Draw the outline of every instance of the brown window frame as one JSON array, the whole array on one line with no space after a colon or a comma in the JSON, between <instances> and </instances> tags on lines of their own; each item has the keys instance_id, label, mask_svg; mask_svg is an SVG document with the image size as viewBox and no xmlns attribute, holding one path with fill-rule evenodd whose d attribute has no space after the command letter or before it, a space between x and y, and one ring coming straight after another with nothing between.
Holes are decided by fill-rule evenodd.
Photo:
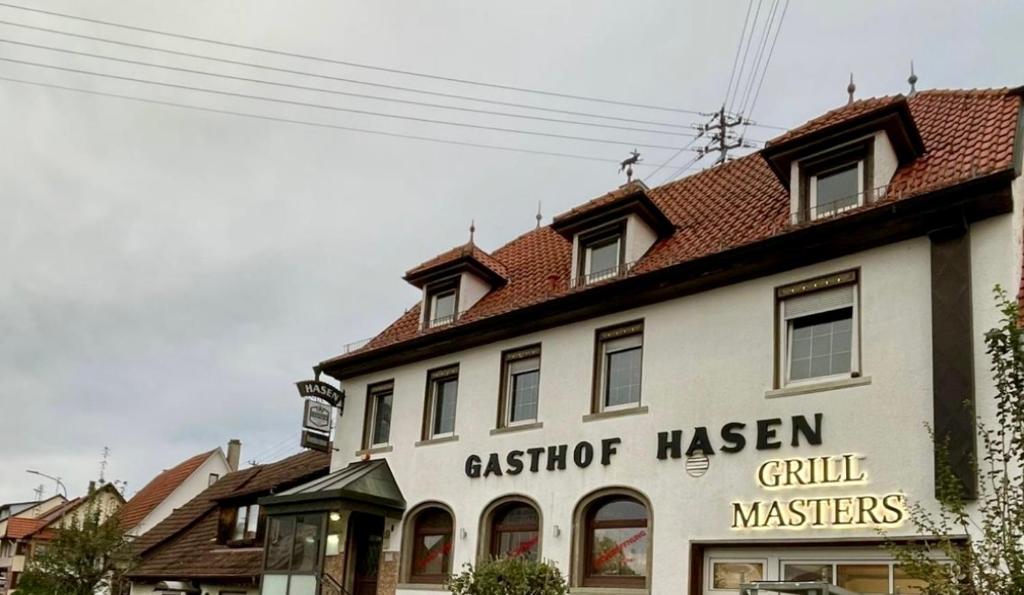
<instances>
[{"instance_id":1,"label":"brown window frame","mask_svg":"<svg viewBox=\"0 0 1024 595\"><path fill-rule=\"evenodd\" d=\"M461 276L434 282L430 284L425 288L424 295L424 316L423 327L427 329L446 325L457 320L461 295L460 288ZM433 313L435 299L439 296L448 293L454 293L454 299L453 314L442 318L435 318Z\"/></svg>"},{"instance_id":2,"label":"brown window frame","mask_svg":"<svg viewBox=\"0 0 1024 595\"><path fill-rule=\"evenodd\" d=\"M626 494L614 493L597 497L588 504L584 513L583 561L581 587L601 587L641 589L646 587L650 572L651 550L652 542L650 529L651 523L649 506L642 500ZM647 550L647 557L645 561L645 575L637 576L610 576L593 574L594 546L593 542L595 530L606 528L634 528L646 530ZM600 508L616 501L631 501L643 507L645 514L642 524L637 520L607 521L596 521L595 517Z\"/></svg>"},{"instance_id":3,"label":"brown window frame","mask_svg":"<svg viewBox=\"0 0 1024 595\"><path fill-rule=\"evenodd\" d=\"M536 536L533 549L536 553L536 559L540 560L541 516L537 506L530 502L519 499L510 499L493 507L489 514L488 525L489 536L488 553L492 559L503 556L499 551L501 534L515 532L534 532ZM535 524L516 524L502 525L497 522L498 517L513 507L521 507L530 509L535 517Z\"/></svg>"},{"instance_id":4,"label":"brown window frame","mask_svg":"<svg viewBox=\"0 0 1024 595\"><path fill-rule=\"evenodd\" d=\"M452 556L454 548L455 521L453 513L446 507L435 504L430 504L422 507L415 512L410 521L409 564L407 577L410 583L427 584L444 584L452 572ZM417 545L420 541L420 537L438 535L446 536L446 546L442 546L441 558L442 574L429 574L417 572L417 568L421 565L425 566L417 556ZM439 529L421 527L420 521L424 513L437 511L446 515L449 521L448 530L444 531Z\"/></svg>"},{"instance_id":5,"label":"brown window frame","mask_svg":"<svg viewBox=\"0 0 1024 595\"><path fill-rule=\"evenodd\" d=\"M538 390L538 410L533 420L511 421L511 397L510 393L511 387L511 363L525 359L536 358L538 362L537 371L539 376L542 364L540 343L528 346L504 351L501 355L501 376L499 384L499 390L498 407L496 427L500 428L535 423L539 417L539 386Z\"/></svg>"},{"instance_id":6,"label":"brown window frame","mask_svg":"<svg viewBox=\"0 0 1024 595\"><path fill-rule=\"evenodd\" d=\"M456 422L457 420L459 377L459 364L453 364L427 371L427 377L421 433L421 439L425 441L443 437L455 436L454 421L452 432L433 434L434 420L435 399L436 393L435 388L440 382L447 381L454 377L456 384Z\"/></svg>"},{"instance_id":7,"label":"brown window frame","mask_svg":"<svg viewBox=\"0 0 1024 595\"><path fill-rule=\"evenodd\" d=\"M642 319L595 330L595 346L593 366L591 413L597 413L642 406L643 398L642 382L643 378L644 338L644 322ZM634 403L605 407L605 399L607 390L605 344L610 341L636 335L640 335L641 379L641 391L640 398Z\"/></svg>"},{"instance_id":8,"label":"brown window frame","mask_svg":"<svg viewBox=\"0 0 1024 595\"><path fill-rule=\"evenodd\" d=\"M367 386L364 414L363 433L361 443L363 449L366 450L373 448L380 447L390 444L391 432L389 417L389 429L388 442L379 444L374 443L374 436L376 432L375 424L376 420L377 402L378 398L384 395L390 394L392 398L392 416L394 405L394 380L389 380L371 384Z\"/></svg>"},{"instance_id":9,"label":"brown window frame","mask_svg":"<svg viewBox=\"0 0 1024 595\"><path fill-rule=\"evenodd\" d=\"M875 190L871 186L873 178L873 149L874 137L872 136L820 154L801 159L798 164L800 177L798 203L799 213L798 222L810 222L819 218L816 213L811 213L810 194L810 181L812 177L836 171L848 166L863 163L863 173L861 183L863 190L856 208L870 203Z\"/></svg>"},{"instance_id":10,"label":"brown window frame","mask_svg":"<svg viewBox=\"0 0 1024 595\"><path fill-rule=\"evenodd\" d=\"M577 240L576 285L581 286L620 275L625 264L626 252L626 238L627 228L625 220L620 220L586 232L580 233ZM614 274L610 274L600 279L591 279L592 274L604 271L588 271L586 266L587 260L587 251L593 248L594 244L599 244L616 237L619 244L619 251L617 269Z\"/></svg>"}]
</instances>

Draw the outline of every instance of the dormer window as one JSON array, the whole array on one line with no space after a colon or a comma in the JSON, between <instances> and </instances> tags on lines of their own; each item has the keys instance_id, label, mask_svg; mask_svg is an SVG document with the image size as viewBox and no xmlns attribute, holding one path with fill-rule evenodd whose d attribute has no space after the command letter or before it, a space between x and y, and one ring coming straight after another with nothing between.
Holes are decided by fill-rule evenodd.
<instances>
[{"instance_id":1,"label":"dormer window","mask_svg":"<svg viewBox=\"0 0 1024 595\"><path fill-rule=\"evenodd\" d=\"M588 234L580 236L579 253L580 261L577 267L580 274L578 284L588 284L616 276L621 273L625 265L625 226L620 224Z\"/></svg>"},{"instance_id":2,"label":"dormer window","mask_svg":"<svg viewBox=\"0 0 1024 595\"><path fill-rule=\"evenodd\" d=\"M633 181L580 207L555 217L551 228L573 243L572 282L574 286L584 286L626 275L635 264L661 239L671 235L676 228L648 194L648 189L642 182Z\"/></svg>"},{"instance_id":3,"label":"dormer window","mask_svg":"<svg viewBox=\"0 0 1024 595\"><path fill-rule=\"evenodd\" d=\"M244 547L252 545L262 538L263 518L258 504L242 504L230 506L226 505L221 507L218 532L218 542L233 547Z\"/></svg>"},{"instance_id":4,"label":"dormer window","mask_svg":"<svg viewBox=\"0 0 1024 595\"><path fill-rule=\"evenodd\" d=\"M810 157L798 162L801 176L800 201L801 209L807 213L806 219L811 220L830 217L865 204L871 183L869 175L873 143L873 137L822 155Z\"/></svg>"},{"instance_id":5,"label":"dormer window","mask_svg":"<svg viewBox=\"0 0 1024 595\"><path fill-rule=\"evenodd\" d=\"M457 279L455 282L446 282L428 288L426 293L427 297L425 323L428 328L451 323L455 320L457 311L459 290Z\"/></svg>"},{"instance_id":6,"label":"dormer window","mask_svg":"<svg viewBox=\"0 0 1024 595\"><path fill-rule=\"evenodd\" d=\"M491 291L504 285L507 281L504 265L499 261L476 246L471 242L448 251L408 271L405 276L405 280L424 291L421 306L421 329L428 329L453 323Z\"/></svg>"},{"instance_id":7,"label":"dormer window","mask_svg":"<svg viewBox=\"0 0 1024 595\"><path fill-rule=\"evenodd\" d=\"M924 146L905 98L895 97L854 103L829 114L829 123L823 125L817 120L787 133L769 143L760 153L781 183L790 189L791 223L802 224L836 216L883 199L890 190L889 186L899 167L909 164L924 153Z\"/></svg>"}]
</instances>

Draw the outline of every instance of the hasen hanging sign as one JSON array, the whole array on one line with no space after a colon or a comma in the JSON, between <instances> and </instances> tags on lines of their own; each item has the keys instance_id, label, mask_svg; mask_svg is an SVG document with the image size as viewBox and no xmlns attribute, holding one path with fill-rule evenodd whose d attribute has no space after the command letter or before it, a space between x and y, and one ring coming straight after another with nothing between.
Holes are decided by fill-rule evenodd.
<instances>
[{"instance_id":1,"label":"hasen hanging sign","mask_svg":"<svg viewBox=\"0 0 1024 595\"><path fill-rule=\"evenodd\" d=\"M886 528L900 526L906 518L906 498L901 492L880 494L864 493L835 496L803 495L791 498L774 497L746 502L735 501L731 503L732 520L731 528L735 530L764 529L830 529L853 528ZM758 486L769 492L814 488L845 488L868 485L868 473L859 466L864 457L853 454L767 460L758 467L756 478Z\"/></svg>"},{"instance_id":2,"label":"hasen hanging sign","mask_svg":"<svg viewBox=\"0 0 1024 595\"><path fill-rule=\"evenodd\" d=\"M305 399L303 422L303 430L300 443L302 447L323 452L330 452L330 441L331 423L333 416L333 408L337 406L339 416L343 411L345 393L343 391L319 380L319 372L316 379L296 382L296 386L301 397Z\"/></svg>"},{"instance_id":3,"label":"hasen hanging sign","mask_svg":"<svg viewBox=\"0 0 1024 595\"><path fill-rule=\"evenodd\" d=\"M306 380L297 382L296 385L300 396L304 398L313 398L320 399L339 409L339 413L343 412L345 392L327 383L317 380Z\"/></svg>"},{"instance_id":4,"label":"hasen hanging sign","mask_svg":"<svg viewBox=\"0 0 1024 595\"><path fill-rule=\"evenodd\" d=\"M324 403L308 398L305 402L303 420L303 428L314 431L329 434L331 429L332 407Z\"/></svg>"}]
</instances>

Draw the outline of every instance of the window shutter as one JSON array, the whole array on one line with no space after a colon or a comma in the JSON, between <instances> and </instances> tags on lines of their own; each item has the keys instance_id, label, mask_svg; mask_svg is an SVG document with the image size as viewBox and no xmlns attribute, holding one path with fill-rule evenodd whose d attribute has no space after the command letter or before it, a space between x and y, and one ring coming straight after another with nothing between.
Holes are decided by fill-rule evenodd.
<instances>
[{"instance_id":1,"label":"window shutter","mask_svg":"<svg viewBox=\"0 0 1024 595\"><path fill-rule=\"evenodd\" d=\"M853 306L855 285L847 285L795 296L785 299L783 303L784 316L786 320Z\"/></svg>"}]
</instances>

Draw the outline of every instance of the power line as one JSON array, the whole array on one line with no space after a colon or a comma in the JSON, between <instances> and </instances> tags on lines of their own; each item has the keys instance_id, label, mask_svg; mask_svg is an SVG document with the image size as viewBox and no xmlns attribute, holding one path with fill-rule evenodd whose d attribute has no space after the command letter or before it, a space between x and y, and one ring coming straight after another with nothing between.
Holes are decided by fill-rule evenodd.
<instances>
[{"instance_id":1,"label":"power line","mask_svg":"<svg viewBox=\"0 0 1024 595\"><path fill-rule=\"evenodd\" d=\"M221 114L266 121L301 125L320 128L340 130L374 135L476 148L537 155L559 157L619 165L619 160L567 153L544 151L432 137L414 135L308 121L219 109L99 91L61 85L0 76L0 80L17 83L112 98L156 105L175 107L201 112ZM638 163L637 166L654 167L653 164Z\"/></svg>"},{"instance_id":2,"label":"power line","mask_svg":"<svg viewBox=\"0 0 1024 595\"><path fill-rule=\"evenodd\" d=\"M789 0L785 0L785 3L767 56L756 91L748 111L746 113L747 116L752 115L755 107L762 87L764 82L765 75L768 69L786 14L788 10Z\"/></svg>"},{"instance_id":3,"label":"power line","mask_svg":"<svg viewBox=\"0 0 1024 595\"><path fill-rule=\"evenodd\" d=\"M729 106L730 112L734 105L740 82L738 82L743 80L743 73L745 69L746 63L753 37L753 35L760 12L763 0L758 0L757 8L752 23L747 40L746 46L743 52L743 57L740 66L737 82L737 86L734 90L733 96L729 102Z\"/></svg>"},{"instance_id":4,"label":"power line","mask_svg":"<svg viewBox=\"0 0 1024 595\"><path fill-rule=\"evenodd\" d=\"M747 102L751 95L753 86L758 78L758 74L773 24L776 12L778 8L779 0L773 0L771 8L766 19L761 33L761 37L752 68L745 86L738 113L745 113Z\"/></svg>"},{"instance_id":5,"label":"power line","mask_svg":"<svg viewBox=\"0 0 1024 595\"><path fill-rule=\"evenodd\" d=\"M372 65L317 56L217 40L97 19L0 2L0 6L20 10L141 32L212 44L226 47L260 52L287 57L303 59L344 66L462 84L555 97L654 110L701 115L700 111L608 99L492 83Z\"/></svg>"},{"instance_id":6,"label":"power line","mask_svg":"<svg viewBox=\"0 0 1024 595\"><path fill-rule=\"evenodd\" d=\"M675 150L675 146L609 139L604 139L501 127L393 114L335 106L254 95L151 80L60 66L4 57L0 57L0 61L68 72L131 82L246 99L328 110L424 123L515 134L597 143L671 150Z\"/></svg>"},{"instance_id":7,"label":"power line","mask_svg":"<svg viewBox=\"0 0 1024 595\"><path fill-rule=\"evenodd\" d=\"M471 108L356 93L318 87L314 87L218 73L111 56L1 38L0 42L38 49L123 63L219 78L324 93L367 99L393 102L432 108L460 111L479 114L534 120L556 123L596 127L645 133L678 136L694 136L694 134L579 121Z\"/></svg>"},{"instance_id":8,"label":"power line","mask_svg":"<svg viewBox=\"0 0 1024 595\"><path fill-rule=\"evenodd\" d=\"M656 169L648 174L644 179L645 182L648 181L671 162L688 149L704 134L703 130L688 143L673 154L656 168Z\"/></svg>"},{"instance_id":9,"label":"power line","mask_svg":"<svg viewBox=\"0 0 1024 595\"><path fill-rule=\"evenodd\" d=\"M599 114L587 112L546 107L507 101L482 98L458 94L427 90L336 76L300 70L272 66L251 62L229 59L129 42L15 22L0 19L0 24L80 39L161 53L282 73L304 76L345 83L465 101L497 105L599 119L684 129L691 128L686 125Z\"/></svg>"},{"instance_id":10,"label":"power line","mask_svg":"<svg viewBox=\"0 0 1024 595\"><path fill-rule=\"evenodd\" d=\"M753 0L748 0L748 5L744 20L743 25L736 50L725 97L723 101L723 107L728 100L731 92L733 83L733 79L736 73L736 68L746 32L747 26L752 8Z\"/></svg>"},{"instance_id":11,"label":"power line","mask_svg":"<svg viewBox=\"0 0 1024 595\"><path fill-rule=\"evenodd\" d=\"M675 180L682 174L694 168L699 161L703 158L703 154L697 154L692 159L669 175L661 184L665 184Z\"/></svg>"}]
</instances>

